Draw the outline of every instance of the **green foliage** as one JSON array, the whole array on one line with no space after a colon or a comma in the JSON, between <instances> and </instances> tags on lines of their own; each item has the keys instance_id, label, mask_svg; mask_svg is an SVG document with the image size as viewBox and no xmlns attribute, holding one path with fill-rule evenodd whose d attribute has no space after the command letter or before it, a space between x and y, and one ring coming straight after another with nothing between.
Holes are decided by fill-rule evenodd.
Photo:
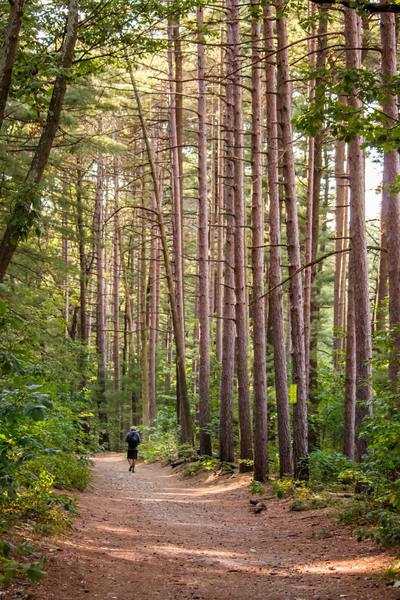
<instances>
[{"instance_id":1,"label":"green foliage","mask_svg":"<svg viewBox=\"0 0 400 600\"><path fill-rule=\"evenodd\" d=\"M310 480L325 483L337 481L341 473L347 469L351 468L353 464L351 460L340 452L318 450L310 453L309 458Z\"/></svg>"},{"instance_id":2,"label":"green foliage","mask_svg":"<svg viewBox=\"0 0 400 600\"><path fill-rule=\"evenodd\" d=\"M169 431L163 431L156 428L148 429L143 435L144 439L140 446L140 453L144 460L144 461L149 463L159 461L164 461L168 460L172 461L177 459L179 455L179 449L180 447L177 434L175 430Z\"/></svg>"},{"instance_id":3,"label":"green foliage","mask_svg":"<svg viewBox=\"0 0 400 600\"><path fill-rule=\"evenodd\" d=\"M321 509L325 508L329 506L329 502L326 498L320 497L314 497L316 496L306 499L297 499L292 502L290 506L290 510L296 512Z\"/></svg>"},{"instance_id":4,"label":"green foliage","mask_svg":"<svg viewBox=\"0 0 400 600\"><path fill-rule=\"evenodd\" d=\"M184 476L188 477L196 475L202 472L217 474L221 475L231 473L234 471L233 467L229 464L212 457L203 457L201 460L195 461L188 464L185 468L184 472Z\"/></svg>"},{"instance_id":5,"label":"green foliage","mask_svg":"<svg viewBox=\"0 0 400 600\"><path fill-rule=\"evenodd\" d=\"M34 293L21 286L16 286L12 291L13 310L8 308L11 300L11 290L3 286L0 307L0 499L1 509L0 526L3 531L18 523L44 533L63 530L71 524L71 518L74 511L74 503L68 496L56 492L54 488L84 490L90 480L89 464L85 458L78 458L98 448L94 419L89 407L90 402L85 389L79 389L76 384L82 377L81 367L82 349L79 344L57 335L64 330L61 318L44 318L52 307L41 292Z\"/></svg>"},{"instance_id":6,"label":"green foliage","mask_svg":"<svg viewBox=\"0 0 400 600\"><path fill-rule=\"evenodd\" d=\"M30 555L34 554L34 549L28 545L16 545L10 542L4 540L0 540L0 583L6 588L16 577L25 577L34 582L39 581L45 573L44 568L44 562L40 560L30 561L26 560ZM20 558L25 557L25 561Z\"/></svg>"},{"instance_id":7,"label":"green foliage","mask_svg":"<svg viewBox=\"0 0 400 600\"><path fill-rule=\"evenodd\" d=\"M252 495L256 495L263 496L265 492L265 487L264 483L261 482L256 480L252 480L249 485L249 490Z\"/></svg>"},{"instance_id":8,"label":"green foliage","mask_svg":"<svg viewBox=\"0 0 400 600\"><path fill-rule=\"evenodd\" d=\"M25 484L28 484L44 470L54 478L52 486L58 489L74 490L85 491L91 480L91 472L89 468L90 462L84 458L80 458L72 454L50 454L39 458L33 459L24 465L24 472L22 476Z\"/></svg>"},{"instance_id":9,"label":"green foliage","mask_svg":"<svg viewBox=\"0 0 400 600\"><path fill-rule=\"evenodd\" d=\"M272 491L278 498L282 498L294 495L296 488L294 480L291 478L283 478L275 480L272 484Z\"/></svg>"},{"instance_id":10,"label":"green foliage","mask_svg":"<svg viewBox=\"0 0 400 600\"><path fill-rule=\"evenodd\" d=\"M400 515L378 504L371 499L359 499L354 500L340 515L340 521L351 526L358 526L356 533L359 539L369 538L374 539L387 546L400 546Z\"/></svg>"}]
</instances>

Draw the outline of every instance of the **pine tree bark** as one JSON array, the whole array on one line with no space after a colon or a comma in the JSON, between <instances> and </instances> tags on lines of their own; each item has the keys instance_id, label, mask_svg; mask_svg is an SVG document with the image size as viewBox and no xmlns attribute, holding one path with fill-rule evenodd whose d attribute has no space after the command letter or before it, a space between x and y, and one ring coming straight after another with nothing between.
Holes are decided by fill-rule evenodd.
<instances>
[{"instance_id":1,"label":"pine tree bark","mask_svg":"<svg viewBox=\"0 0 400 600\"><path fill-rule=\"evenodd\" d=\"M224 87L221 82L219 90L219 117L218 140L218 192L217 223L218 227L217 236L217 264L216 287L216 360L220 364L222 360L223 332L223 317L224 295L223 279L224 267L224 188L225 184L224 179L224 166L225 162L224 151L225 109ZM220 81L224 81L224 55L223 50L224 32L221 31L220 73Z\"/></svg>"},{"instance_id":2,"label":"pine tree bark","mask_svg":"<svg viewBox=\"0 0 400 600\"><path fill-rule=\"evenodd\" d=\"M140 328L141 350L140 364L141 380L142 421L145 426L150 426L149 387L149 312L148 277L147 241L146 228L146 211L143 209L141 219L140 254ZM142 197L144 198L144 185Z\"/></svg>"},{"instance_id":3,"label":"pine tree bark","mask_svg":"<svg viewBox=\"0 0 400 600\"><path fill-rule=\"evenodd\" d=\"M281 284L281 223L279 193L278 117L277 110L277 89L273 17L272 10L269 6L264 8L264 30L265 46L267 54L266 63L266 95L267 133L268 186L269 204L269 226L270 240L269 285L271 289L269 296L269 308L271 328L271 336L274 358L274 370L278 423L279 461L280 477L293 474L293 463L288 396L284 322L283 295Z\"/></svg>"},{"instance_id":4,"label":"pine tree bark","mask_svg":"<svg viewBox=\"0 0 400 600\"><path fill-rule=\"evenodd\" d=\"M278 0L277 6L278 70L278 92L280 99L280 109L282 144L284 152L283 163L286 215L287 238L290 282L289 294L292 350L292 373L293 381L297 388L297 401L294 407L294 451L295 475L299 477L307 476L304 460L308 453L307 387L306 382L305 355L303 291L302 286L300 248L295 178L295 166L293 148L293 138L291 120L292 109L291 102L291 92L288 53L287 27L284 12L284 2Z\"/></svg>"},{"instance_id":5,"label":"pine tree bark","mask_svg":"<svg viewBox=\"0 0 400 600\"><path fill-rule=\"evenodd\" d=\"M234 204L235 226L235 281L236 303L235 309L236 319L236 357L238 392L240 441L240 468L242 472L250 470L249 461L253 459L249 390L247 353L248 355L247 308L246 279L245 233L246 229L244 186L244 163L243 150L244 146L243 131L243 115L240 50L240 20L239 5L237 0L227 0L227 13L228 19L232 19L232 59L229 76L232 80L234 107L233 131L234 135Z\"/></svg>"},{"instance_id":6,"label":"pine tree bark","mask_svg":"<svg viewBox=\"0 0 400 600\"><path fill-rule=\"evenodd\" d=\"M120 251L119 244L120 234L119 211L119 158L114 156L114 211L113 224L114 228L113 235L113 321L113 357L114 379L114 388L117 393L121 390L120 357L120 338L119 334L120 322Z\"/></svg>"},{"instance_id":7,"label":"pine tree bark","mask_svg":"<svg viewBox=\"0 0 400 600\"><path fill-rule=\"evenodd\" d=\"M172 179L171 183L173 203L173 235L174 257L174 267L176 298L180 329L183 331L182 341L185 346L184 292L183 279L183 235L182 230L183 222L182 207L181 184L181 175L179 149L177 121L176 118L176 82L174 76L173 55L173 41L175 37L175 23L170 19L168 26L168 73L169 95L169 130L170 148L172 168L171 175ZM177 381L177 405L179 409L179 416L181 412L183 400L180 385L180 379L178 376ZM181 429L182 441L185 436L182 425Z\"/></svg>"},{"instance_id":8,"label":"pine tree bark","mask_svg":"<svg viewBox=\"0 0 400 600\"><path fill-rule=\"evenodd\" d=\"M345 314L345 304L344 300L345 294L346 254L343 250L347 246L346 233L346 228L347 212L346 207L348 200L348 187L346 171L346 143L339 139L335 144L335 178L336 182L335 209L335 252L334 289L333 348L333 352L334 366L336 370L339 368L339 362L344 350Z\"/></svg>"},{"instance_id":9,"label":"pine tree bark","mask_svg":"<svg viewBox=\"0 0 400 600\"><path fill-rule=\"evenodd\" d=\"M97 280L96 319L96 342L97 364L97 391L96 398L100 425L101 429L100 436L100 443L108 445L109 441L109 437L107 431L108 419L106 407L106 348L105 325L105 311L104 298L105 294L104 279L103 257L104 251L103 226L103 199L104 167L102 158L99 157L97 163L96 190L96 246Z\"/></svg>"},{"instance_id":10,"label":"pine tree bark","mask_svg":"<svg viewBox=\"0 0 400 600\"><path fill-rule=\"evenodd\" d=\"M356 350L356 421L355 425L356 445L356 454L359 459L365 455L367 448L366 440L360 438L359 434L365 418L371 414L371 399L372 395L371 378L371 357L372 353L371 324L368 278L368 264L365 219L364 177L364 159L361 136L357 135L349 144L348 151L350 195L350 232L352 252L353 269L354 297L355 328ZM361 65L361 21L355 9L345 8L345 25L346 65L347 69L359 69ZM361 108L361 102L357 94L357 90L353 90L348 97L348 104L357 111Z\"/></svg>"},{"instance_id":11,"label":"pine tree bark","mask_svg":"<svg viewBox=\"0 0 400 600\"><path fill-rule=\"evenodd\" d=\"M349 264L347 314L346 358L345 371L345 388L344 411L344 433L343 448L344 454L353 459L355 455L355 420L356 398L356 350L355 327L355 308L354 287L353 256L351 252Z\"/></svg>"},{"instance_id":12,"label":"pine tree bark","mask_svg":"<svg viewBox=\"0 0 400 600\"><path fill-rule=\"evenodd\" d=\"M63 314L65 325L65 336L69 336L69 324L70 302L70 297L69 280L68 273L69 251L69 247L68 238L66 232L68 225L68 220L67 215L64 215L62 222L63 229L62 246L62 260L64 264L64 268L66 271L64 278L63 288L64 302L64 307Z\"/></svg>"},{"instance_id":13,"label":"pine tree bark","mask_svg":"<svg viewBox=\"0 0 400 600\"><path fill-rule=\"evenodd\" d=\"M309 384L310 360L310 329L311 325L312 267L313 236L314 192L315 156L316 145L314 136L309 136L307 144L307 154L306 158L307 166L307 185L306 208L305 238L304 243L304 259L305 265L310 265L304 268L304 326L305 348L306 380L308 388ZM316 81L314 76L317 46L317 38L315 34L315 18L316 8L314 4L309 1L308 6L310 22L310 27L309 38L307 42L308 58L308 68L313 75L308 84L308 102L311 104L315 101Z\"/></svg>"},{"instance_id":14,"label":"pine tree bark","mask_svg":"<svg viewBox=\"0 0 400 600\"><path fill-rule=\"evenodd\" d=\"M3 42L0 57L0 131L2 126L4 118L6 106L12 79L12 75L18 46L20 32L25 6L25 0L14 0L9 2L10 6L10 11L8 21L5 30Z\"/></svg>"},{"instance_id":15,"label":"pine tree bark","mask_svg":"<svg viewBox=\"0 0 400 600\"><path fill-rule=\"evenodd\" d=\"M151 253L149 291L150 320L149 335L149 419L151 427L155 425L157 414L157 387L156 383L157 379L157 349L159 321L160 289L160 250L157 223L153 218L151 245ZM153 193L153 210L157 211L156 202ZM160 185L160 190L162 194L163 179L161 176Z\"/></svg>"},{"instance_id":16,"label":"pine tree bark","mask_svg":"<svg viewBox=\"0 0 400 600\"><path fill-rule=\"evenodd\" d=\"M267 479L268 471L267 446L268 440L267 403L265 316L264 280L264 203L262 185L263 162L262 95L261 31L260 20L260 5L259 0L253 0L251 5L252 11L251 36L252 50L252 154L251 158L252 170L252 277L253 281L252 296L253 344L253 378L254 400L253 418L254 428L254 479L263 482Z\"/></svg>"},{"instance_id":17,"label":"pine tree bark","mask_svg":"<svg viewBox=\"0 0 400 600\"><path fill-rule=\"evenodd\" d=\"M0 244L0 283L3 279L20 241L27 237L40 209L39 185L46 167L58 128L70 70L72 65L78 30L78 0L69 0L65 34L60 59L60 72L55 81L44 127L37 147L20 193L9 218L7 226Z\"/></svg>"},{"instance_id":18,"label":"pine tree bark","mask_svg":"<svg viewBox=\"0 0 400 600\"><path fill-rule=\"evenodd\" d=\"M224 207L226 228L225 233L224 257L223 292L222 336L222 349L219 397L220 420L219 427L219 437L220 459L227 462L233 462L234 458L233 431L233 403L234 381L235 346L236 327L235 322L235 277L234 273L235 259L235 228L234 205L234 157L233 152L234 140L233 136L234 122L234 107L233 84L230 76L232 65L232 40L232 20L228 13L227 17L226 54L225 62L226 78L224 129L223 133L224 147L223 153L224 159Z\"/></svg>"},{"instance_id":19,"label":"pine tree bark","mask_svg":"<svg viewBox=\"0 0 400 600\"><path fill-rule=\"evenodd\" d=\"M200 437L200 455L211 455L211 438L208 429L210 422L210 401L209 397L210 377L210 301L209 278L209 256L208 247L209 239L208 216L207 169L207 141L205 60L203 7L198 7L197 12L197 26L198 32L197 36L198 74L198 176L199 196L198 219L198 303L199 325L199 415Z\"/></svg>"},{"instance_id":20,"label":"pine tree bark","mask_svg":"<svg viewBox=\"0 0 400 600\"><path fill-rule=\"evenodd\" d=\"M393 190L400 173L400 160L398 149L384 151L382 203L386 208L387 217L386 230L386 241L389 292L389 322L391 338L393 349L390 356L389 365L389 378L392 384L397 384L400 365L400 193ZM398 75L397 65L396 22L394 13L383 13L381 17L381 37L383 86L390 86L394 78ZM398 122L398 108L397 95L390 88L386 90L385 100L382 107L385 114L385 126L389 130Z\"/></svg>"},{"instance_id":21,"label":"pine tree bark","mask_svg":"<svg viewBox=\"0 0 400 600\"><path fill-rule=\"evenodd\" d=\"M311 269L311 285L309 339L309 347L306 351L306 367L308 375L308 383L309 397L314 413L317 409L318 401L318 346L319 324L319 290L317 282L318 267L315 263ZM311 261L313 262L317 259L320 234L320 212L321 182L323 166L322 153L324 141L323 125L322 124L314 139L312 189L312 228ZM328 20L326 7L318 7L318 23L316 55L316 68L318 73L322 73L326 65L327 47L327 28ZM315 80L315 101L323 106L325 93L321 77L319 74Z\"/></svg>"},{"instance_id":22,"label":"pine tree bark","mask_svg":"<svg viewBox=\"0 0 400 600\"><path fill-rule=\"evenodd\" d=\"M210 286L210 316L215 314L216 302L215 251L216 230L218 199L218 137L217 104L215 95L213 95L212 100L211 133L211 151L210 196L209 241Z\"/></svg>"},{"instance_id":23,"label":"pine tree bark","mask_svg":"<svg viewBox=\"0 0 400 600\"><path fill-rule=\"evenodd\" d=\"M82 196L82 189L83 175L79 163L77 164L75 190L76 196L76 222L78 242L79 261L80 275L79 273L80 297L79 303L80 307L79 316L80 314L80 324L79 329L81 342L86 345L88 341L87 306L87 278L86 247L86 240L84 220L84 210Z\"/></svg>"}]
</instances>

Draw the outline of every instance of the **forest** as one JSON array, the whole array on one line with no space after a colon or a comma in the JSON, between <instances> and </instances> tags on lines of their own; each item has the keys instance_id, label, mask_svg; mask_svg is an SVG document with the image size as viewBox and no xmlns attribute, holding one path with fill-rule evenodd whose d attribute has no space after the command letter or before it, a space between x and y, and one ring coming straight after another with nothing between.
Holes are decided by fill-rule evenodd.
<instances>
[{"instance_id":1,"label":"forest","mask_svg":"<svg viewBox=\"0 0 400 600\"><path fill-rule=\"evenodd\" d=\"M91 456L126 452L125 435L133 423L141 433L140 457L149 463L162 461L185 466L191 477L203 472L247 474L251 493L262 496L270 484L277 498L291 497L316 509L336 494L349 498L340 514L365 538L396 547L400 544L400 171L398 0L227 0L209 3L198 0L1 0L0 5L0 505L0 583L26 575L34 581L42 576L42 564L17 532L21 524L41 537L69 529L77 509L72 491L85 490L91 481Z\"/></svg>"}]
</instances>

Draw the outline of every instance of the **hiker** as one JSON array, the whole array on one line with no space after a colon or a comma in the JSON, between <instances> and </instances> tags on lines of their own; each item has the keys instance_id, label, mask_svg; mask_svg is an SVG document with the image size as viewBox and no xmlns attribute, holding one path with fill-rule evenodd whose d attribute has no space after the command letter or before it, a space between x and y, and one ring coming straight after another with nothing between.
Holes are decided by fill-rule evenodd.
<instances>
[{"instance_id":1,"label":"hiker","mask_svg":"<svg viewBox=\"0 0 400 600\"><path fill-rule=\"evenodd\" d=\"M138 452L137 448L140 443L140 437L135 426L131 426L129 431L126 437L126 441L128 445L127 457L130 466L129 467L129 472L135 472L135 461L137 458Z\"/></svg>"}]
</instances>

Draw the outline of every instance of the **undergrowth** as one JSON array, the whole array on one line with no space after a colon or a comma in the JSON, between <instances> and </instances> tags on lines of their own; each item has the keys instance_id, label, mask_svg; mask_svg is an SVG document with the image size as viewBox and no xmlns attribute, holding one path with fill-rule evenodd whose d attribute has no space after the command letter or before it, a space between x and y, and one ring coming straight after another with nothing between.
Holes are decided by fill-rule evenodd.
<instances>
[{"instance_id":1,"label":"undergrowth","mask_svg":"<svg viewBox=\"0 0 400 600\"><path fill-rule=\"evenodd\" d=\"M27 577L30 581L35 582L41 579L44 574L45 563L37 554L32 546L25 544L16 545L8 541L0 541L0 583L3 587L7 587L16 577Z\"/></svg>"},{"instance_id":2,"label":"undergrowth","mask_svg":"<svg viewBox=\"0 0 400 600\"><path fill-rule=\"evenodd\" d=\"M291 498L290 509L296 511L319 509L331 506L339 508L339 521L352 527L358 539L371 538L385 546L400 546L400 484L398 478L390 477L388 472L384 470L383 466L398 469L398 465L385 459L384 454L377 456L372 445L370 452L363 463L356 463L338 452L318 451L311 453L309 459L310 479L306 482L297 481L289 477L272 481L272 492L279 498Z\"/></svg>"},{"instance_id":3,"label":"undergrowth","mask_svg":"<svg viewBox=\"0 0 400 600\"><path fill-rule=\"evenodd\" d=\"M183 474L186 477L190 477L202 472L208 473L219 474L226 474L233 473L234 469L232 465L215 458L209 457L203 457L202 459L193 462L186 465Z\"/></svg>"}]
</instances>

